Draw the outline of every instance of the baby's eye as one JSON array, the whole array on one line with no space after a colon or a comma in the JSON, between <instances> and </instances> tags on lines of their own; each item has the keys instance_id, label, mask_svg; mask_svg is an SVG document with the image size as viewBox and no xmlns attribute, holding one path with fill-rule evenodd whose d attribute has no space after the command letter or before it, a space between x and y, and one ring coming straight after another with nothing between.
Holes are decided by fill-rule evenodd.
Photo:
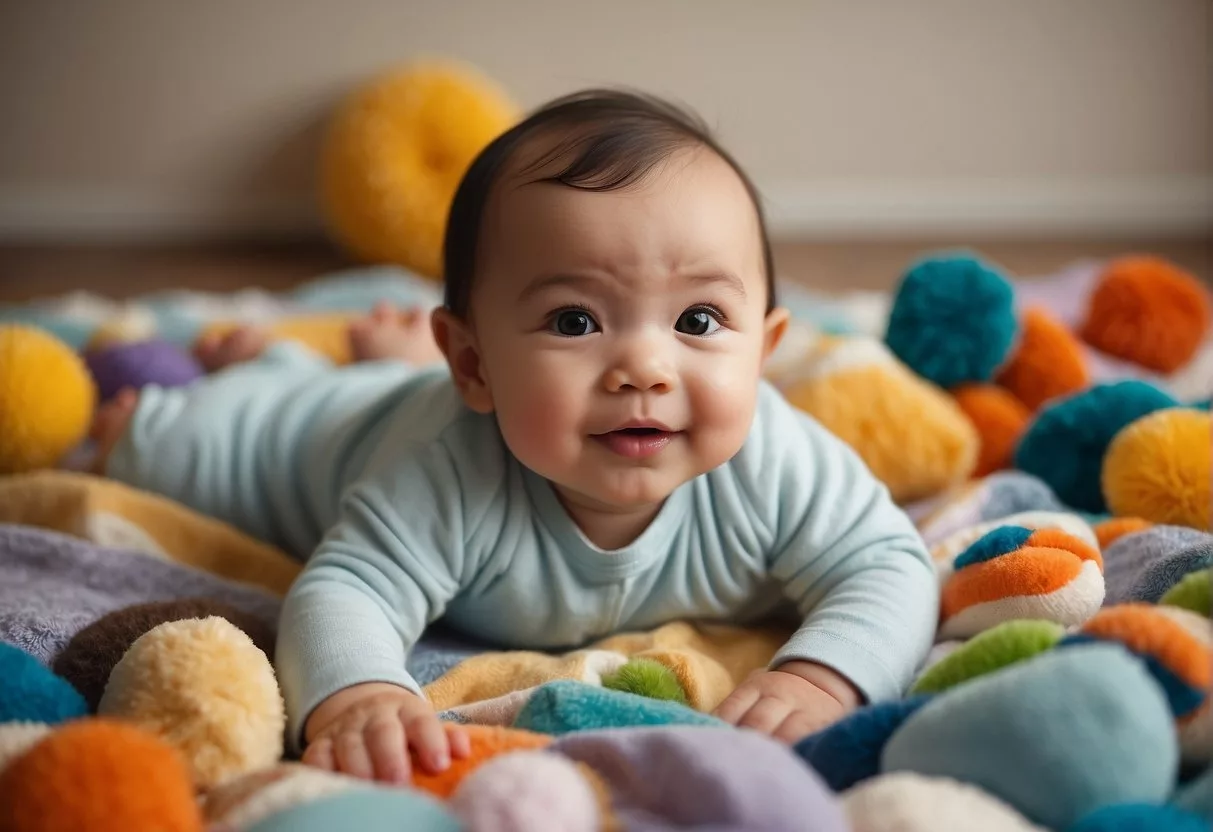
<instances>
[{"instance_id":1,"label":"baby's eye","mask_svg":"<svg viewBox=\"0 0 1213 832\"><path fill-rule=\"evenodd\" d=\"M718 313L708 307L694 307L682 312L675 325L675 330L690 335L699 336L710 335L720 328Z\"/></svg>"},{"instance_id":2,"label":"baby's eye","mask_svg":"<svg viewBox=\"0 0 1213 832\"><path fill-rule=\"evenodd\" d=\"M591 314L582 310L570 309L558 312L553 319L551 327L557 334L567 337L577 337L590 334L601 330Z\"/></svg>"}]
</instances>

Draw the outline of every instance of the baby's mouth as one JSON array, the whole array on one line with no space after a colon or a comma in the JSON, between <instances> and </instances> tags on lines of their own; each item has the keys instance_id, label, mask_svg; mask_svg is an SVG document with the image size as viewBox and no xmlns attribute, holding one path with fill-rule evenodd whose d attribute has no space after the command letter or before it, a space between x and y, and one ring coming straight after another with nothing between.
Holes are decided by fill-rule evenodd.
<instances>
[{"instance_id":1,"label":"baby's mouth","mask_svg":"<svg viewBox=\"0 0 1213 832\"><path fill-rule=\"evenodd\" d=\"M649 457L655 455L665 448L672 440L681 434L681 432L665 430L664 428L642 426L644 427L627 427L601 434L596 434L591 437L604 445L607 449L621 456L636 459Z\"/></svg>"}]
</instances>

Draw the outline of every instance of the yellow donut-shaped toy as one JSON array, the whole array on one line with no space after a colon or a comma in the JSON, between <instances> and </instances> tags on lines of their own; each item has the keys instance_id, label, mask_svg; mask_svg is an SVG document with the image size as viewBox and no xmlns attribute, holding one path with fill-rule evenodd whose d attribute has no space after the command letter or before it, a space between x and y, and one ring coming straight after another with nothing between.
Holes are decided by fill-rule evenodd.
<instances>
[{"instance_id":1,"label":"yellow donut-shaped toy","mask_svg":"<svg viewBox=\"0 0 1213 832\"><path fill-rule=\"evenodd\" d=\"M469 67L449 62L422 62L382 76L351 95L338 112L330 128L322 160L322 198L329 228L334 237L354 255L369 262L398 264L437 280L441 273L441 248L449 207L460 180L478 153L517 119L516 107L496 85Z\"/></svg>"},{"instance_id":2,"label":"yellow donut-shaped toy","mask_svg":"<svg viewBox=\"0 0 1213 832\"><path fill-rule=\"evenodd\" d=\"M67 345L46 331L30 326L0 325L0 474L18 473L53 466L85 436L92 419L97 396L94 382L82 359Z\"/></svg>"}]
</instances>

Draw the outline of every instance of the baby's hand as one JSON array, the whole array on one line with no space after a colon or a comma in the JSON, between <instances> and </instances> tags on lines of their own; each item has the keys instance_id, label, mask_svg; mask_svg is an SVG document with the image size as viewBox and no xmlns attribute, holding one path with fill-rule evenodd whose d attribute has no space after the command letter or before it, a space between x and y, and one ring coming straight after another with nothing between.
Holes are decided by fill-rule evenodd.
<instances>
[{"instance_id":1,"label":"baby's hand","mask_svg":"<svg viewBox=\"0 0 1213 832\"><path fill-rule=\"evenodd\" d=\"M456 725L443 725L426 700L403 688L385 683L365 683L342 690L325 700L309 718L305 732L308 744L302 760L308 765L361 778L401 784L411 781L410 745L427 771L436 774L449 767L451 756L466 758L471 752L468 735Z\"/></svg>"},{"instance_id":2,"label":"baby's hand","mask_svg":"<svg viewBox=\"0 0 1213 832\"><path fill-rule=\"evenodd\" d=\"M839 720L859 704L860 695L849 681L824 666L809 662L791 661L772 671L756 671L715 710L715 715L728 723L756 730L790 744Z\"/></svg>"}]
</instances>

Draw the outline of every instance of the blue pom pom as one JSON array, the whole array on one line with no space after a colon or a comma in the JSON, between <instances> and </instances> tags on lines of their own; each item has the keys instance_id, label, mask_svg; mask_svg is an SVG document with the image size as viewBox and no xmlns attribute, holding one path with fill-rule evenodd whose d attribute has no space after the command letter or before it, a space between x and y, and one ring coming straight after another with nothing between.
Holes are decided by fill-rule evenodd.
<instances>
[{"instance_id":1,"label":"blue pom pom","mask_svg":"<svg viewBox=\"0 0 1213 832\"><path fill-rule=\"evenodd\" d=\"M964 383L990 380L1009 355L1018 331L1011 284L997 271L975 257L955 255L927 259L912 267L903 278L893 304L886 331L886 344L896 356L918 374L945 389Z\"/></svg>"},{"instance_id":2,"label":"blue pom pom","mask_svg":"<svg viewBox=\"0 0 1213 832\"><path fill-rule=\"evenodd\" d=\"M1204 818L1175 806L1139 804L1120 804L1102 807L1085 816L1068 828L1065 832L1208 832L1209 824Z\"/></svg>"},{"instance_id":3,"label":"blue pom pom","mask_svg":"<svg viewBox=\"0 0 1213 832\"><path fill-rule=\"evenodd\" d=\"M794 748L795 752L820 774L831 788L840 792L879 773L881 754L888 739L908 717L931 698L925 694L901 700L878 704L858 710L845 719L799 741Z\"/></svg>"},{"instance_id":4,"label":"blue pom pom","mask_svg":"<svg viewBox=\"0 0 1213 832\"><path fill-rule=\"evenodd\" d=\"M1145 382L1132 380L1095 386L1084 392L1048 405L1029 426L1017 448L1014 459L1016 467L1045 481L1063 502L1076 509L1089 512L1104 512L1107 507L1101 488L1101 473L1104 455L1110 442L1125 426L1154 411L1177 406L1177 402L1168 394Z\"/></svg>"},{"instance_id":5,"label":"blue pom pom","mask_svg":"<svg viewBox=\"0 0 1213 832\"><path fill-rule=\"evenodd\" d=\"M46 668L33 657L11 645L0 643L0 723L22 721L56 724L87 715L89 709L80 693L69 683Z\"/></svg>"}]
</instances>

